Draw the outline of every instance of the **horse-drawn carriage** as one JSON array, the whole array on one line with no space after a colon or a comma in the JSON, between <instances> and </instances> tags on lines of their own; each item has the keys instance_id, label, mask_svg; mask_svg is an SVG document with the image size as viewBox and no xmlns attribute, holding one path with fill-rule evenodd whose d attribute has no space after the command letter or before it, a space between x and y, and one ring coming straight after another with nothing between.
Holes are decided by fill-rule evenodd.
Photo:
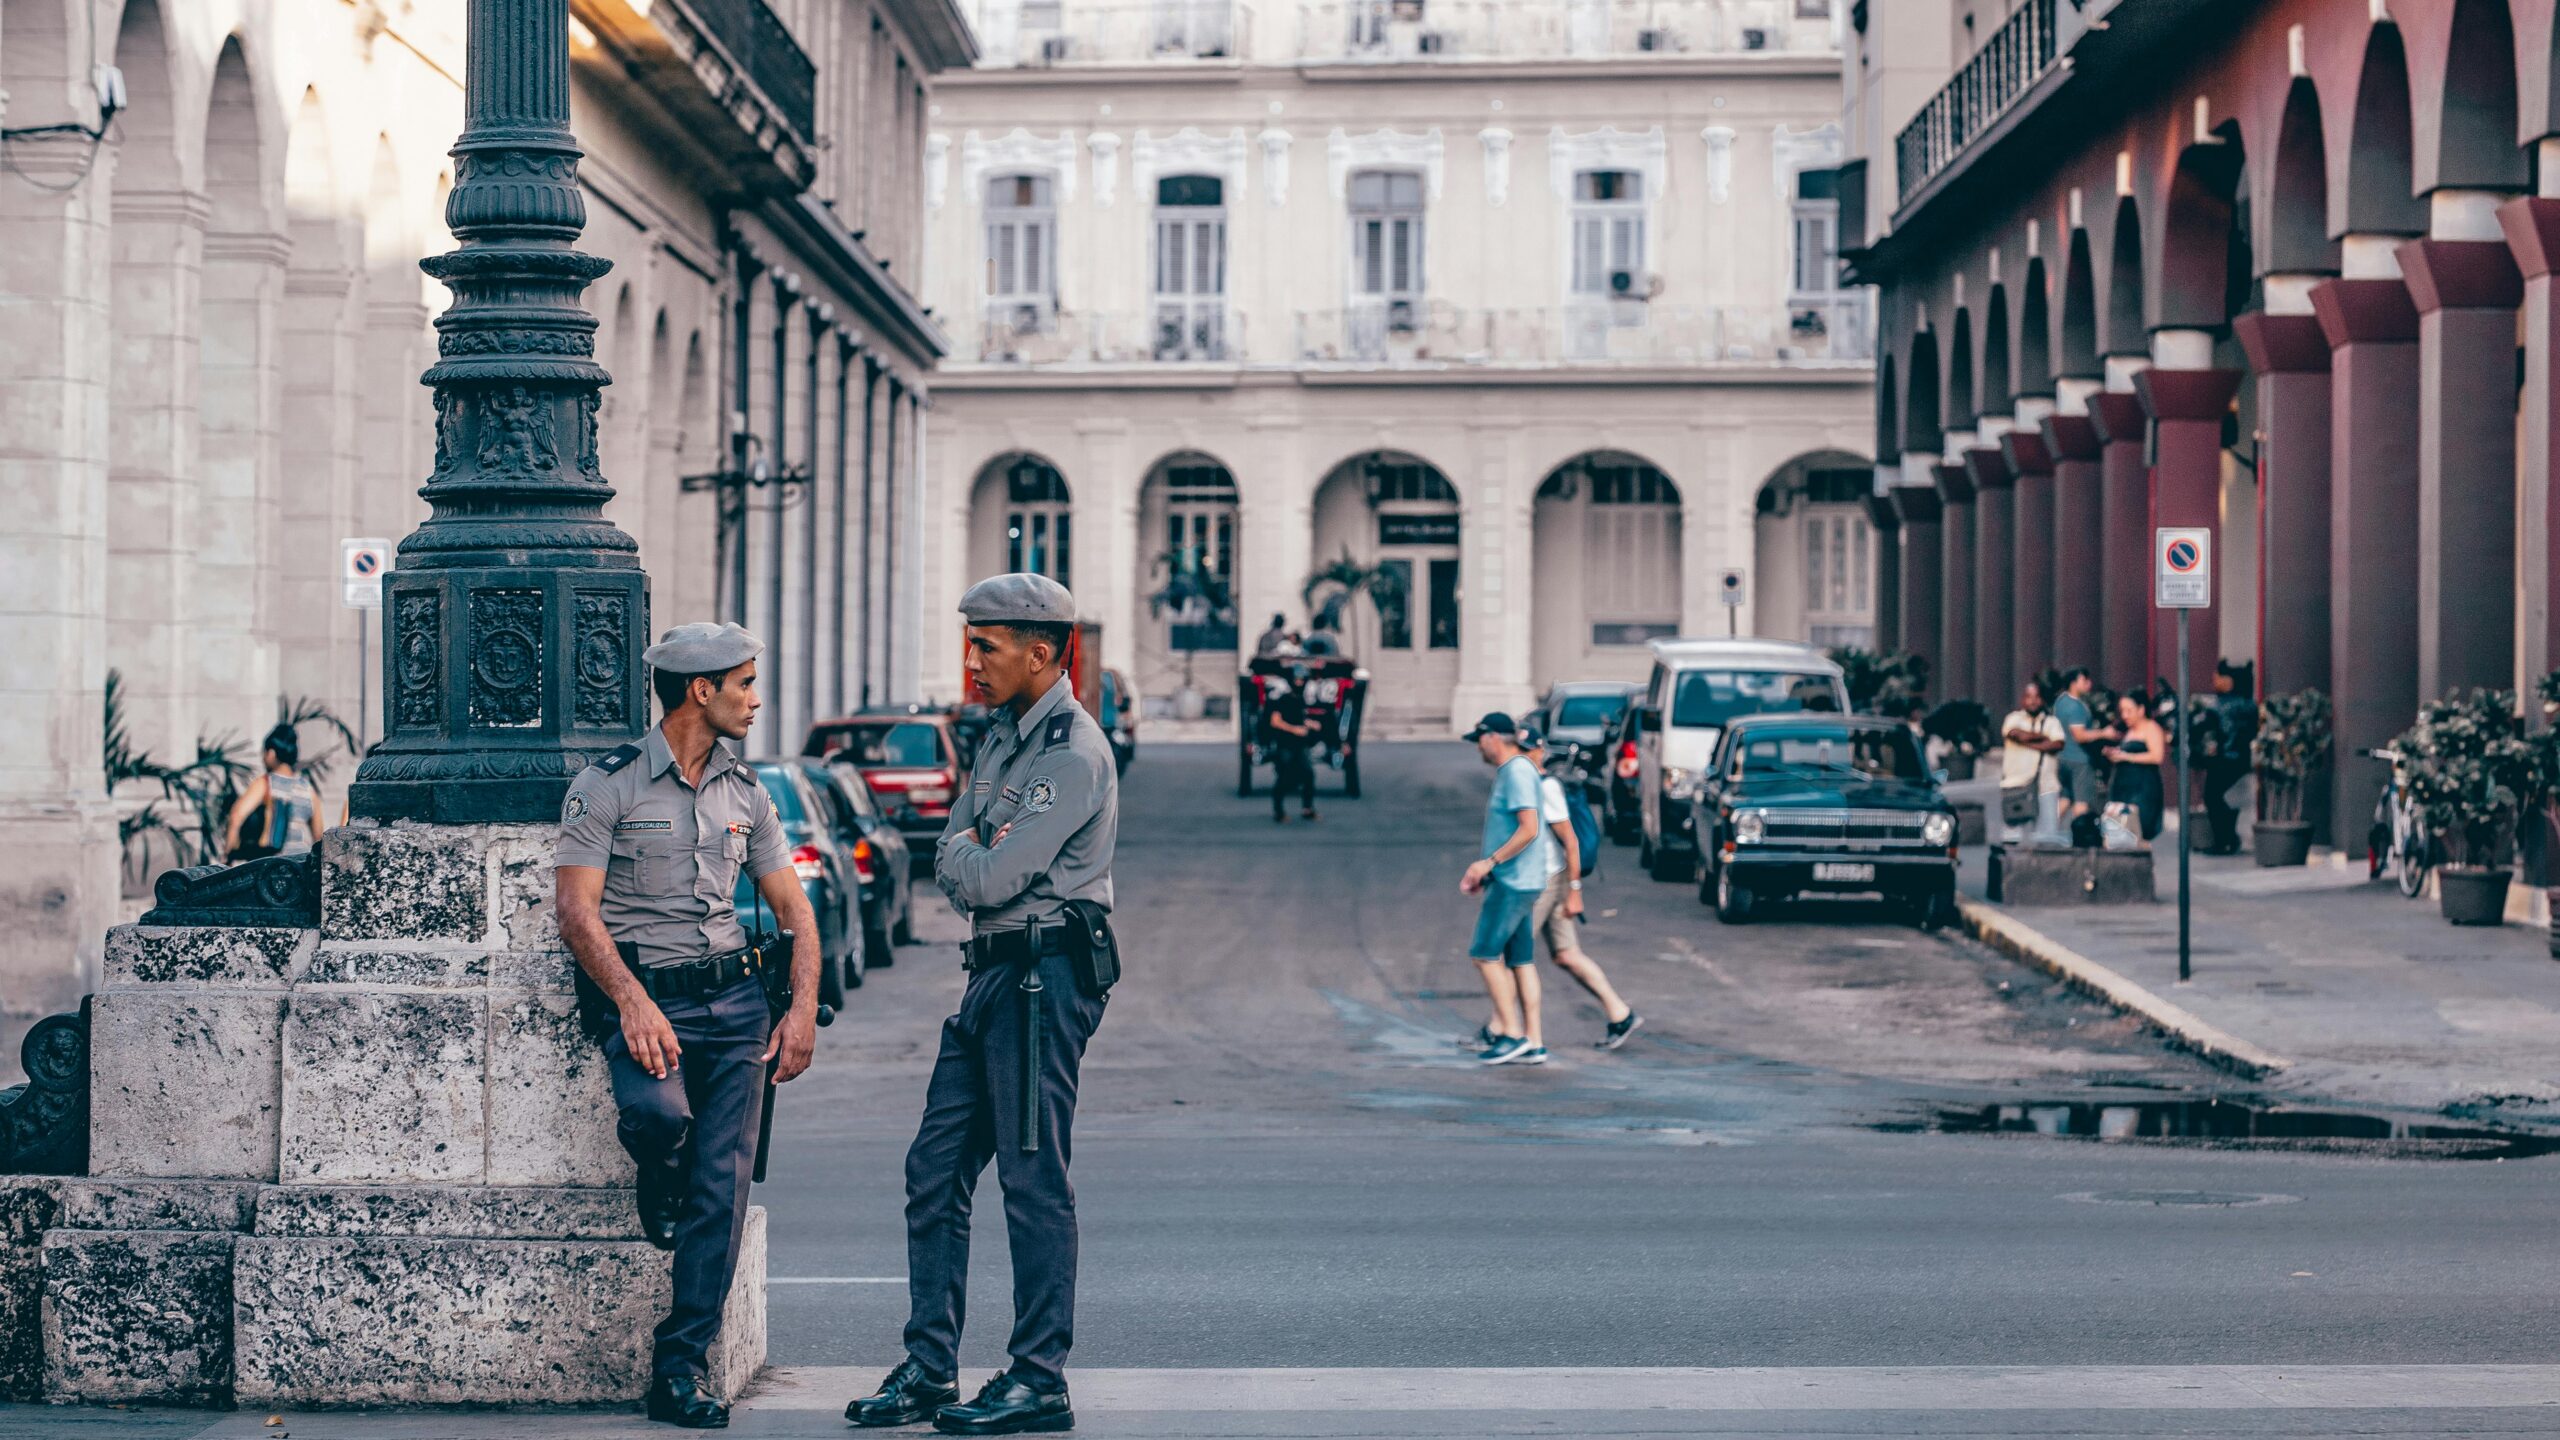
<instances>
[{"instance_id":1,"label":"horse-drawn carriage","mask_svg":"<svg viewBox=\"0 0 2560 1440\"><path fill-rule=\"evenodd\" d=\"M1310 762L1340 770L1347 798L1360 798L1361 786L1357 743L1369 676L1352 658L1340 656L1288 656L1255 658L1238 680L1238 796L1254 794L1256 766L1274 764L1276 739L1265 720L1282 687L1296 686L1315 730L1309 738Z\"/></svg>"}]
</instances>

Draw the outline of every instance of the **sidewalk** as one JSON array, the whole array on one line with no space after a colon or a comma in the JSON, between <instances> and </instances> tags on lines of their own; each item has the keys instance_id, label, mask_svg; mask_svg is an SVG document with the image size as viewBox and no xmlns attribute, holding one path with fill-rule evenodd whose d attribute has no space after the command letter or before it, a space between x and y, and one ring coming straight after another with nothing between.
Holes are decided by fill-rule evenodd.
<instances>
[{"instance_id":1,"label":"sidewalk","mask_svg":"<svg viewBox=\"0 0 2560 1440\"><path fill-rule=\"evenodd\" d=\"M2174 817L2156 846L2157 905L2071 908L1982 905L1981 851L1966 854L1967 923L1985 941L2104 993L2121 1007L2146 1014L2168 1034L2257 1081L2270 1095L2403 1111L2442 1112L2502 1126L2560 1131L2560 971L2540 926L2454 927L2442 919L2433 898L2404 899L2390 883L2367 883L2363 866L2320 851L2301 869L2261 870L2247 857L2193 857L2192 983L2177 980L2176 834Z\"/></svg>"}]
</instances>

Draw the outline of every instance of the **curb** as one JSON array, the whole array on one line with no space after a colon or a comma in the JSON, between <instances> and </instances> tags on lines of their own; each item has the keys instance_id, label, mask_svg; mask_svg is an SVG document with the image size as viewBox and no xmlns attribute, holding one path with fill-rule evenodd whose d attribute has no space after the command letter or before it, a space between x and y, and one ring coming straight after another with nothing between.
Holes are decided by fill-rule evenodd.
<instances>
[{"instance_id":1,"label":"curb","mask_svg":"<svg viewBox=\"0 0 2560 1440\"><path fill-rule=\"evenodd\" d=\"M1962 896L1957 903L1967 931L1982 942L2146 1022L2176 1044L2221 1067L2251 1079L2262 1079L2291 1067L2293 1062L2230 1034L2120 974L2064 946L1994 906Z\"/></svg>"}]
</instances>

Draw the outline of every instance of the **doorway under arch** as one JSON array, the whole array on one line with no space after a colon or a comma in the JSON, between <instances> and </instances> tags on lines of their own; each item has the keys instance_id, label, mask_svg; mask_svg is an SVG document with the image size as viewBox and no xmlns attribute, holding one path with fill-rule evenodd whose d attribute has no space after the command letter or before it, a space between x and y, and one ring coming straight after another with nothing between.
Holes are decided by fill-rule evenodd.
<instances>
[{"instance_id":1,"label":"doorway under arch","mask_svg":"<svg viewBox=\"0 0 2560 1440\"><path fill-rule=\"evenodd\" d=\"M1017 451L1000 455L982 467L972 490L968 573L978 575L1020 572L1043 574L1072 590L1074 551L1072 496L1065 478L1056 467L1040 455Z\"/></svg>"},{"instance_id":2,"label":"doorway under arch","mask_svg":"<svg viewBox=\"0 0 2560 1440\"><path fill-rule=\"evenodd\" d=\"M1681 497L1674 483L1654 464L1627 452L1594 449L1567 461L1545 477L1536 494L1533 516L1533 686L1541 690L1559 680L1644 678L1650 662L1649 641L1678 635L1682 618Z\"/></svg>"},{"instance_id":3,"label":"doorway under arch","mask_svg":"<svg viewBox=\"0 0 2560 1440\"><path fill-rule=\"evenodd\" d=\"M1800 456L1779 467L1760 488L1755 505L1754 628L1762 637L1801 641L1827 648L1840 646L1873 649L1876 639L1877 588L1874 534L1865 503L1875 484L1872 463L1849 452L1826 450Z\"/></svg>"},{"instance_id":4,"label":"doorway under arch","mask_svg":"<svg viewBox=\"0 0 2560 1440\"><path fill-rule=\"evenodd\" d=\"M1314 495L1312 555L1319 571L1348 561L1355 571L1380 577L1363 594L1342 606L1341 642L1345 651L1363 661L1372 674L1370 712L1381 720L1446 721L1459 673L1461 501L1443 472L1425 459L1398 451L1373 451L1348 458L1331 470Z\"/></svg>"},{"instance_id":5,"label":"doorway under arch","mask_svg":"<svg viewBox=\"0 0 2560 1440\"><path fill-rule=\"evenodd\" d=\"M1237 485L1227 466L1206 454L1183 452L1165 457L1152 467L1141 486L1138 594L1146 600L1146 612L1137 616L1135 689L1141 697L1171 697L1186 688L1200 691L1207 714L1225 713L1237 668L1239 619L1236 604L1240 544Z\"/></svg>"}]
</instances>

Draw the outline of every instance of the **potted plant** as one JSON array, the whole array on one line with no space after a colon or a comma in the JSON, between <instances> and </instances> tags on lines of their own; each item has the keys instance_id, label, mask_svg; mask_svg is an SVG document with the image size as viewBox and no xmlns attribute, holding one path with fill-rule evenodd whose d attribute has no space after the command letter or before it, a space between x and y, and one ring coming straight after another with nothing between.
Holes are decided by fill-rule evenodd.
<instances>
[{"instance_id":1,"label":"potted plant","mask_svg":"<svg viewBox=\"0 0 2560 1440\"><path fill-rule=\"evenodd\" d=\"M1183 545L1161 552L1155 559L1156 570L1166 576L1163 583L1148 599L1151 615L1160 618L1168 609L1174 612L1178 626L1196 627L1232 610L1232 600L1220 576L1204 565L1199 546ZM1195 721L1205 714L1206 698L1197 688L1193 674L1197 644L1179 644L1183 659L1183 683L1173 699L1176 718Z\"/></svg>"},{"instance_id":2,"label":"potted plant","mask_svg":"<svg viewBox=\"0 0 2560 1440\"><path fill-rule=\"evenodd\" d=\"M1879 653L1852 646L1832 647L1826 655L1842 667L1851 708L1862 713L1891 713L1880 708L1885 702L1906 700L1925 691L1928 668L1926 659L1904 652Z\"/></svg>"},{"instance_id":3,"label":"potted plant","mask_svg":"<svg viewBox=\"0 0 2560 1440\"><path fill-rule=\"evenodd\" d=\"M1309 608L1311 631L1345 632L1350 602L1364 593L1369 599L1373 612L1387 606L1401 606L1405 597L1405 570L1385 563L1364 564L1354 559L1346 546L1336 561L1329 562L1310 574L1302 588L1302 598Z\"/></svg>"},{"instance_id":4,"label":"potted plant","mask_svg":"<svg viewBox=\"0 0 2560 1440\"><path fill-rule=\"evenodd\" d=\"M1967 700L1951 700L1939 706L1927 716L1922 725L1924 735L1943 742L1946 748L1943 766L1950 780L1970 780L1975 776L1977 758L1988 750L1992 742L1992 720L1986 708L1978 702Z\"/></svg>"},{"instance_id":5,"label":"potted plant","mask_svg":"<svg viewBox=\"0 0 2560 1440\"><path fill-rule=\"evenodd\" d=\"M2486 925L2502 923L2512 873L2504 864L2519 815L2537 799L2537 750L2524 738L2512 691L2473 690L2424 706L2416 725L2395 743L2405 758L2408 792L2441 847L2446 862L2437 869L2440 909L2455 924Z\"/></svg>"},{"instance_id":6,"label":"potted plant","mask_svg":"<svg viewBox=\"0 0 2560 1440\"><path fill-rule=\"evenodd\" d=\"M2560 853L2560 669L2545 674L2536 682L2535 691L2541 705L2543 725L2530 737L2536 753L2536 789L2543 826L2545 864L2547 868ZM2560 923L2549 926L2548 953L2560 959ZM2546 888L2555 915L2560 915L2560 883Z\"/></svg>"},{"instance_id":7,"label":"potted plant","mask_svg":"<svg viewBox=\"0 0 2560 1440\"><path fill-rule=\"evenodd\" d=\"M2270 696L2261 702L2257 735L2251 745L2251 759L2258 781L2259 814L2252 837L2256 861L2262 867L2298 866L2307 862L2312 828L2303 817L2304 798L2311 778L2326 764L2333 737L2331 704L2318 689L2306 689L2296 694Z\"/></svg>"}]
</instances>

